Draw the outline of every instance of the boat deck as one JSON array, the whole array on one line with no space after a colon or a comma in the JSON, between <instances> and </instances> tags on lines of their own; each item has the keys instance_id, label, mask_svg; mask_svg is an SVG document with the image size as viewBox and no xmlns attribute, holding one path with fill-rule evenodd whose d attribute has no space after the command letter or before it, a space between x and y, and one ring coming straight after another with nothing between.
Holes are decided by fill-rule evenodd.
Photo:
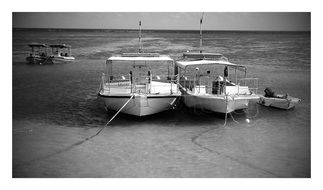
<instances>
[{"instance_id":1,"label":"boat deck","mask_svg":"<svg viewBox=\"0 0 323 190\"><path fill-rule=\"evenodd\" d=\"M141 84L131 85L130 81L121 81L123 82L118 82L106 83L103 88L103 91L101 91L102 96L103 95L121 95L130 94L134 92L136 93L140 93L155 94L162 95L179 94L180 92L176 84L163 82L153 81L149 84Z\"/></svg>"}]
</instances>

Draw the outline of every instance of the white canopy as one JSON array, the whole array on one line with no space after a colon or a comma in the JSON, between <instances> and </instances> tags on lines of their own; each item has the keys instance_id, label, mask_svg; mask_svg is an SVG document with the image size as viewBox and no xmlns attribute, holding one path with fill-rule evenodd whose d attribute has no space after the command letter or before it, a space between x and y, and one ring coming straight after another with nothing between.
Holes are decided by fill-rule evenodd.
<instances>
[{"instance_id":1,"label":"white canopy","mask_svg":"<svg viewBox=\"0 0 323 190\"><path fill-rule=\"evenodd\" d=\"M226 61L216 60L198 60L194 61L177 61L176 64L179 67L183 69L186 69L186 67L191 66L209 65L220 65L236 67L244 67L244 66L232 63Z\"/></svg>"},{"instance_id":2,"label":"white canopy","mask_svg":"<svg viewBox=\"0 0 323 190\"><path fill-rule=\"evenodd\" d=\"M164 56L160 55L162 56L150 57L144 57L146 56L139 57L141 56L135 57L131 57L117 56L113 56L109 58L108 57L108 61L174 61L173 59L168 56Z\"/></svg>"}]
</instances>

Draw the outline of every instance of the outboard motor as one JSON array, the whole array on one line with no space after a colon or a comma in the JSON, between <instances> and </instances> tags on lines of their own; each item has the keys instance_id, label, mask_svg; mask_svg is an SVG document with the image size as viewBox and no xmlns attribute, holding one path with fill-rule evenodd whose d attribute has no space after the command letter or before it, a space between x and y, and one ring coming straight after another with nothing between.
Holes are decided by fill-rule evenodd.
<instances>
[{"instance_id":1,"label":"outboard motor","mask_svg":"<svg viewBox=\"0 0 323 190\"><path fill-rule=\"evenodd\" d=\"M267 88L263 91L265 92L265 97L275 97L275 93L271 88Z\"/></svg>"}]
</instances>

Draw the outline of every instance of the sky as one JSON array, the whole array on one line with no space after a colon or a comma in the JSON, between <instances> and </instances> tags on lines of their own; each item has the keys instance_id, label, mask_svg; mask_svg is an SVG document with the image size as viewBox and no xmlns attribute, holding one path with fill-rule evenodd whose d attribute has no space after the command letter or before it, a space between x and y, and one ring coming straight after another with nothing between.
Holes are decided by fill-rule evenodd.
<instances>
[{"instance_id":1,"label":"sky","mask_svg":"<svg viewBox=\"0 0 323 190\"><path fill-rule=\"evenodd\" d=\"M137 29L139 20L142 20L142 29L189 30L199 30L199 23L202 16L202 12L13 12L12 16L13 20L13 27L18 28L78 28L101 29ZM309 12L204 12L203 26L203 30L247 30L278 31L311 31L311 16Z\"/></svg>"}]
</instances>

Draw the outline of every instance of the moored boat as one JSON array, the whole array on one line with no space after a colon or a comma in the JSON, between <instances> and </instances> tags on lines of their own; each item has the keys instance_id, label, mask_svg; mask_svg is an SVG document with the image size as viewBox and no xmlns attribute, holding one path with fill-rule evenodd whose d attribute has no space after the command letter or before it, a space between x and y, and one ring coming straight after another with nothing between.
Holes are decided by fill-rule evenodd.
<instances>
[{"instance_id":1,"label":"moored boat","mask_svg":"<svg viewBox=\"0 0 323 190\"><path fill-rule=\"evenodd\" d=\"M294 108L301 100L301 99L293 97L288 94L283 95L277 94L274 93L270 88L266 88L265 91L265 95L260 95L259 104L264 106L271 107L288 110Z\"/></svg>"},{"instance_id":2,"label":"moored boat","mask_svg":"<svg viewBox=\"0 0 323 190\"><path fill-rule=\"evenodd\" d=\"M175 74L180 75L180 87L185 105L190 108L194 108L203 109L226 114L238 110L248 108L249 101L254 100L259 100L259 96L257 95L258 83L258 78L246 78L246 68L242 65L231 63L224 55L217 53L204 53L202 50L202 25L203 15L200 22L200 51L195 53L183 53L183 56L178 60L176 62ZM239 73L241 70L244 74L244 76L240 77ZM235 71L233 76L229 70ZM231 82L235 79L235 83ZM223 76L220 75L223 71Z\"/></svg>"},{"instance_id":3,"label":"moored boat","mask_svg":"<svg viewBox=\"0 0 323 190\"><path fill-rule=\"evenodd\" d=\"M259 96L257 95L258 83L258 78L246 78L246 68L241 65L230 63L227 58L220 54L204 53L184 53L182 59L176 62L177 71L180 77L180 87L185 105L188 107L208 110L221 113L228 113L242 109L247 109L250 100L258 100ZM245 77L239 78L237 72L242 70L245 73ZM229 69L234 70L234 75L229 77ZM235 83L229 80L231 78L235 78ZM221 77L221 71L225 72Z\"/></svg>"},{"instance_id":4,"label":"moored boat","mask_svg":"<svg viewBox=\"0 0 323 190\"><path fill-rule=\"evenodd\" d=\"M49 59L46 61L50 62L54 63L52 64L65 63L70 62L75 60L76 59L72 56L71 47L70 45L62 44L53 44L48 46L51 48L51 55L49 55Z\"/></svg>"},{"instance_id":5,"label":"moored boat","mask_svg":"<svg viewBox=\"0 0 323 190\"><path fill-rule=\"evenodd\" d=\"M107 109L117 111L122 108L121 112L124 113L137 116L144 116L153 114L172 109L175 105L177 98L179 98L181 94L177 82L177 77L168 73L168 75L159 75L160 71L155 71L149 68L156 66L161 67L162 63L172 64L175 62L168 56L164 56L156 54L152 55L146 53L130 54L125 54L118 56L113 56L108 59L106 63L107 67L107 73L103 75L100 89L98 95L103 99ZM123 67L122 71L119 70L119 76L112 73L112 67L115 63L119 67Z\"/></svg>"},{"instance_id":6,"label":"moored boat","mask_svg":"<svg viewBox=\"0 0 323 190\"><path fill-rule=\"evenodd\" d=\"M157 53L143 53L141 45L141 22L139 22L139 53L124 53L120 55L109 57L106 63L107 72L103 74L98 96L103 99L107 110L112 110L128 114L138 116L144 116L154 114L174 108L176 101L181 95L178 84L178 76L174 76L174 60L166 55L161 55Z\"/></svg>"},{"instance_id":7,"label":"moored boat","mask_svg":"<svg viewBox=\"0 0 323 190\"><path fill-rule=\"evenodd\" d=\"M71 47L70 45L62 44L57 44L49 45L37 43L31 43L33 44L28 44L29 47L31 47L31 52L29 56L26 59L29 64L41 64L39 65L46 64L50 64L65 63L70 62L75 60L75 59L71 54Z\"/></svg>"},{"instance_id":8,"label":"moored boat","mask_svg":"<svg viewBox=\"0 0 323 190\"><path fill-rule=\"evenodd\" d=\"M36 43L32 43L27 45L31 48L31 51L28 57L26 57L26 61L30 64L42 64L46 61L48 52L47 51L47 47L49 47L45 44Z\"/></svg>"}]
</instances>

